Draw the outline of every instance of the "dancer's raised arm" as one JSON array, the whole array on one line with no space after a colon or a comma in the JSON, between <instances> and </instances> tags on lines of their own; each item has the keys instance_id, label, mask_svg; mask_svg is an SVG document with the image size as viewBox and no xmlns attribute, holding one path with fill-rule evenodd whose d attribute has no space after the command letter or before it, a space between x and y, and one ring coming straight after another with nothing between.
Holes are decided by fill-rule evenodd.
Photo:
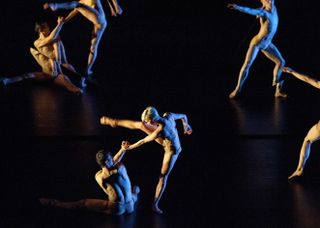
<instances>
[{"instance_id":1,"label":"dancer's raised arm","mask_svg":"<svg viewBox=\"0 0 320 228\"><path fill-rule=\"evenodd\" d=\"M131 144L127 141L122 141L121 147L119 151L117 153L113 158L113 160L115 165L119 163L122 159L127 149L130 145Z\"/></svg>"},{"instance_id":2,"label":"dancer's raised arm","mask_svg":"<svg viewBox=\"0 0 320 228\"><path fill-rule=\"evenodd\" d=\"M58 17L57 24L57 25L51 32L48 36L43 39L39 40L39 39L35 41L35 46L39 48L40 48L53 42L55 42L58 37L62 27L64 23L64 19L63 17Z\"/></svg>"}]
</instances>

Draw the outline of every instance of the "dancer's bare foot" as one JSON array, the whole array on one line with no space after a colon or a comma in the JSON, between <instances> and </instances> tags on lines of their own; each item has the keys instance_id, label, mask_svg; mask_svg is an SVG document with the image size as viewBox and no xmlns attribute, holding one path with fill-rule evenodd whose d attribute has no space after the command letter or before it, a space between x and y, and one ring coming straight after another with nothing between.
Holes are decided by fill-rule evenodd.
<instances>
[{"instance_id":1,"label":"dancer's bare foot","mask_svg":"<svg viewBox=\"0 0 320 228\"><path fill-rule=\"evenodd\" d=\"M293 178L302 176L303 172L303 170L295 170L297 171L293 171L295 172L289 176L288 179L289 180L293 179Z\"/></svg>"},{"instance_id":2,"label":"dancer's bare foot","mask_svg":"<svg viewBox=\"0 0 320 228\"><path fill-rule=\"evenodd\" d=\"M277 98L287 98L287 94L283 93L279 91L276 91L274 96Z\"/></svg>"},{"instance_id":3,"label":"dancer's bare foot","mask_svg":"<svg viewBox=\"0 0 320 228\"><path fill-rule=\"evenodd\" d=\"M83 90L80 88L77 87L70 89L70 93L71 92L77 95L83 94Z\"/></svg>"},{"instance_id":4,"label":"dancer's bare foot","mask_svg":"<svg viewBox=\"0 0 320 228\"><path fill-rule=\"evenodd\" d=\"M238 89L235 89L231 94L230 92L229 98L232 99L236 97L240 92Z\"/></svg>"},{"instance_id":5,"label":"dancer's bare foot","mask_svg":"<svg viewBox=\"0 0 320 228\"><path fill-rule=\"evenodd\" d=\"M93 74L93 70L92 72L91 68L87 68L86 71L86 75L87 77L91 77Z\"/></svg>"},{"instance_id":6,"label":"dancer's bare foot","mask_svg":"<svg viewBox=\"0 0 320 228\"><path fill-rule=\"evenodd\" d=\"M108 125L114 128L117 126L116 120L108 117L106 116L104 116L100 118L100 123L103 125Z\"/></svg>"},{"instance_id":7,"label":"dancer's bare foot","mask_svg":"<svg viewBox=\"0 0 320 228\"><path fill-rule=\"evenodd\" d=\"M80 84L81 88L85 88L87 86L87 82L85 81L87 81L85 77L81 77L80 82Z\"/></svg>"},{"instance_id":8,"label":"dancer's bare foot","mask_svg":"<svg viewBox=\"0 0 320 228\"><path fill-rule=\"evenodd\" d=\"M132 192L133 190L133 193L139 194L140 192L140 187L136 185L134 186Z\"/></svg>"},{"instance_id":9,"label":"dancer's bare foot","mask_svg":"<svg viewBox=\"0 0 320 228\"><path fill-rule=\"evenodd\" d=\"M116 8L116 13L119 15L121 15L123 12L122 8L119 6L117 7Z\"/></svg>"},{"instance_id":10,"label":"dancer's bare foot","mask_svg":"<svg viewBox=\"0 0 320 228\"><path fill-rule=\"evenodd\" d=\"M43 9L46 10L50 8L52 11L56 11L57 9L55 4L53 3L44 3L43 5Z\"/></svg>"},{"instance_id":11,"label":"dancer's bare foot","mask_svg":"<svg viewBox=\"0 0 320 228\"><path fill-rule=\"evenodd\" d=\"M279 84L279 81L277 80L273 80L272 85L272 86L276 86L278 82Z\"/></svg>"},{"instance_id":12,"label":"dancer's bare foot","mask_svg":"<svg viewBox=\"0 0 320 228\"><path fill-rule=\"evenodd\" d=\"M157 205L153 204L152 209L153 211L159 214L162 214L164 212L160 209L159 208Z\"/></svg>"}]
</instances>

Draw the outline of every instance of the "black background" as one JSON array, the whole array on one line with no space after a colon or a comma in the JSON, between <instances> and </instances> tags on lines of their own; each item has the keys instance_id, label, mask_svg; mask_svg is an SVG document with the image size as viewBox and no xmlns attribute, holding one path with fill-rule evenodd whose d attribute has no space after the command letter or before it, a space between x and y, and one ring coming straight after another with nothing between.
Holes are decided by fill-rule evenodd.
<instances>
[{"instance_id":1,"label":"black background","mask_svg":"<svg viewBox=\"0 0 320 228\"><path fill-rule=\"evenodd\" d=\"M3 139L3 157L1 165L4 194L2 207L3 215L2 226L49 227L104 227L198 227L202 226L211 227L317 227L320 223L318 217L319 193L319 174L316 152L310 159L310 166L303 184L289 184L286 179L295 166L303 138L310 127L318 121L319 91L293 78L288 79L284 87L289 96L287 100L273 98L274 89L271 85L273 63L260 54L252 67L241 99L231 102L227 96L233 89L251 37L258 32L259 24L257 18L226 9L227 1L161 1L129 0L119 2L124 11L122 16L111 18L105 1L101 1L107 14L108 26L100 43L98 57L94 67L94 79L98 80L99 87L91 87L79 98L53 88L30 86L9 87L1 91L1 135ZM103 146L115 152L123 139L137 140L144 135L121 129L113 129L99 126L99 117L105 114L121 118L139 119L141 111L148 105L155 105L161 113L168 111L186 113L194 130L191 136L181 135L183 151L169 179L168 187L161 203L165 213L162 217L155 216L150 209L155 185L159 172L162 155L161 147L149 144L124 158L132 181L141 185L141 200L136 213L129 217L113 218L81 213L66 213L53 210L45 210L37 205L37 198L45 196L69 200L87 197L103 197L92 177L98 168L94 160L94 153ZM33 30L35 21L44 18L54 27L58 15L67 15L68 11L61 10L54 12L42 10L43 1L19 1L2 2L1 31L0 76L12 76L40 69L29 52L37 35ZM276 1L280 22L274 41L289 66L317 78L319 70L318 57L319 23L317 6L305 1ZM85 69L89 47L92 25L80 15L65 24L61 32L69 61L82 73ZM260 7L259 1L242 1L236 3L253 7Z\"/></svg>"}]
</instances>

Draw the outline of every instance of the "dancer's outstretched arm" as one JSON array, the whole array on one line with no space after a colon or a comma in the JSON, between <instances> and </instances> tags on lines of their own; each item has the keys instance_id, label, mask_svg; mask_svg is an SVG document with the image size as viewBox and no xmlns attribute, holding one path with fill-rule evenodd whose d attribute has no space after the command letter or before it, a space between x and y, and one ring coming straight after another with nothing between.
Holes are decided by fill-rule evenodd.
<instances>
[{"instance_id":1,"label":"dancer's outstretched arm","mask_svg":"<svg viewBox=\"0 0 320 228\"><path fill-rule=\"evenodd\" d=\"M237 10L243 13L244 13L255 16L265 17L267 14L267 12L261 8L257 9L255 9L247 7L239 6L235 4L229 4L226 6L230 9Z\"/></svg>"},{"instance_id":2,"label":"dancer's outstretched arm","mask_svg":"<svg viewBox=\"0 0 320 228\"><path fill-rule=\"evenodd\" d=\"M62 17L58 17L57 24L57 25L45 39L35 41L35 46L39 47L39 48L49 44L53 42L55 42L59 35L59 33L64 23L64 18Z\"/></svg>"},{"instance_id":3,"label":"dancer's outstretched arm","mask_svg":"<svg viewBox=\"0 0 320 228\"><path fill-rule=\"evenodd\" d=\"M288 67L284 67L283 70L283 72L292 74L294 76L300 80L301 80L319 89L320 89L320 81L319 81L308 76L297 72L294 70Z\"/></svg>"}]
</instances>

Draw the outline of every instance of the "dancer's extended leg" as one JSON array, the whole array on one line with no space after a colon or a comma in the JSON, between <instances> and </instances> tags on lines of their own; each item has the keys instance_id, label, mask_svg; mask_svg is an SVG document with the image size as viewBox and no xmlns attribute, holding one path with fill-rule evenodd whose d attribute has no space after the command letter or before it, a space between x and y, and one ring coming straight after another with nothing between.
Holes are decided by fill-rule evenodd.
<instances>
[{"instance_id":1,"label":"dancer's extended leg","mask_svg":"<svg viewBox=\"0 0 320 228\"><path fill-rule=\"evenodd\" d=\"M279 82L279 79L282 73L282 69L285 65L285 61L278 49L277 50L276 46L271 43L266 49L262 50L262 51L266 56L268 58L274 62L275 64L274 70L273 73L273 81L272 85L277 87L276 88L275 97L284 97L284 99L287 95L280 90L282 90L283 82L284 81Z\"/></svg>"},{"instance_id":2,"label":"dancer's extended leg","mask_svg":"<svg viewBox=\"0 0 320 228\"><path fill-rule=\"evenodd\" d=\"M158 183L156 189L154 201L153 206L153 210L158 213L161 214L163 213L161 209L158 206L158 204L161 198L166 187L168 177L179 155L168 152L165 152L162 165L161 172Z\"/></svg>"},{"instance_id":3,"label":"dancer's extended leg","mask_svg":"<svg viewBox=\"0 0 320 228\"><path fill-rule=\"evenodd\" d=\"M288 178L289 179L291 179L297 176L301 176L303 173L304 168L308 158L309 158L310 152L311 147L312 143L320 139L319 124L320 123L317 123L310 129L306 137L305 138L300 151L299 161L298 165L296 169Z\"/></svg>"},{"instance_id":4,"label":"dancer's extended leg","mask_svg":"<svg viewBox=\"0 0 320 228\"><path fill-rule=\"evenodd\" d=\"M250 45L248 50L246 56L244 63L240 71L237 85L235 89L229 96L231 98L233 98L237 96L241 91L243 85L248 76L249 72L249 70L257 55L260 49L260 48L254 45Z\"/></svg>"},{"instance_id":5,"label":"dancer's extended leg","mask_svg":"<svg viewBox=\"0 0 320 228\"><path fill-rule=\"evenodd\" d=\"M93 73L92 71L92 67L95 61L97 56L98 48L101 38L105 30L107 25L105 24L104 24L100 26L102 27L95 27L93 32L93 36L91 42L90 52L88 58L87 75L91 75Z\"/></svg>"}]
</instances>

